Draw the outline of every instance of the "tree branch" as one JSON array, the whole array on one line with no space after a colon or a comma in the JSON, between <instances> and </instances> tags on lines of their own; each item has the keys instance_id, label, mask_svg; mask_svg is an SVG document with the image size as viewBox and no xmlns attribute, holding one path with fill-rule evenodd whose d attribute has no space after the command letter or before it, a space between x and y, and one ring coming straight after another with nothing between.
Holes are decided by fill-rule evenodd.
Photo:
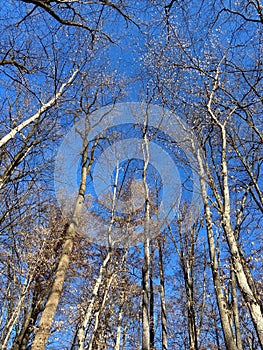
<instances>
[{"instance_id":1,"label":"tree branch","mask_svg":"<svg viewBox=\"0 0 263 350\"><path fill-rule=\"evenodd\" d=\"M249 22L260 23L262 23L263 25L263 18L259 20L257 19L252 19L247 17L241 13L237 11L231 10L227 8L223 8L220 12L219 14L224 11L233 14L237 15L241 17L245 20Z\"/></svg>"},{"instance_id":2,"label":"tree branch","mask_svg":"<svg viewBox=\"0 0 263 350\"><path fill-rule=\"evenodd\" d=\"M27 73L29 73L28 69L25 66L18 62L12 59L11 60L5 59L1 60L0 61L0 66L9 65L11 65L17 67L17 68L22 70L26 72Z\"/></svg>"},{"instance_id":3,"label":"tree branch","mask_svg":"<svg viewBox=\"0 0 263 350\"><path fill-rule=\"evenodd\" d=\"M9 140L14 138L16 135L18 133L27 126L36 120L39 119L42 114L47 111L52 107L54 106L57 101L62 95L63 94L65 89L72 83L79 71L78 69L73 72L73 73L67 82L63 83L58 91L53 98L50 99L47 103L43 104L41 108L34 115L18 125L14 128L5 136L0 140L0 147L1 147L6 144Z\"/></svg>"}]
</instances>

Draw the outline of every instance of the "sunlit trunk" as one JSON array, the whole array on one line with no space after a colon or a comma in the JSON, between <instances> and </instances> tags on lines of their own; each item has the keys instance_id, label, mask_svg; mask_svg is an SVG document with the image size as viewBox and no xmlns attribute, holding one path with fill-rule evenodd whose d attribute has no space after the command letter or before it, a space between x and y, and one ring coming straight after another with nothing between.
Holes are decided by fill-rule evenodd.
<instances>
[{"instance_id":1,"label":"sunlit trunk","mask_svg":"<svg viewBox=\"0 0 263 350\"><path fill-rule=\"evenodd\" d=\"M71 254L73 250L74 240L81 210L86 190L86 177L89 172L94 159L94 150L98 142L98 138L92 148L92 155L87 166L88 156L88 147L83 147L81 177L81 179L78 196L76 202L71 222L67 228L61 254L56 273L51 290L43 311L31 350L45 350L47 342L52 324L54 320L56 310L61 296L66 275L69 266Z\"/></svg>"}]
</instances>

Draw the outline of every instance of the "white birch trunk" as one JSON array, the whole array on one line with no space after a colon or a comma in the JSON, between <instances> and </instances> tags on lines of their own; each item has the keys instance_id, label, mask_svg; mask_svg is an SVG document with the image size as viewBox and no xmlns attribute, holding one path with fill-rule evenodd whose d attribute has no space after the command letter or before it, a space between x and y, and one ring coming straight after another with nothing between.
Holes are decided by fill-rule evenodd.
<instances>
[{"instance_id":1,"label":"white birch trunk","mask_svg":"<svg viewBox=\"0 0 263 350\"><path fill-rule=\"evenodd\" d=\"M150 250L149 246L150 242L149 240L150 226L150 205L149 190L146 177L147 175L147 170L149 162L149 151L147 135L146 132L147 122L146 120L144 134L143 152L144 158L143 181L145 200L145 206L144 229L144 264L142 270L142 350L150 350L150 331L149 308L149 277L150 255Z\"/></svg>"},{"instance_id":2,"label":"white birch trunk","mask_svg":"<svg viewBox=\"0 0 263 350\"><path fill-rule=\"evenodd\" d=\"M92 314L92 312L96 298L98 294L99 289L102 283L103 276L104 270L111 256L110 252L108 252L100 268L99 275L96 281L93 289L92 296L89 302L89 305L85 313L84 318L80 327L77 335L78 343L78 349L80 350L84 350L85 339L85 335L87 324L88 324Z\"/></svg>"},{"instance_id":3,"label":"white birch trunk","mask_svg":"<svg viewBox=\"0 0 263 350\"><path fill-rule=\"evenodd\" d=\"M92 350L93 346L93 342L96 335L96 332L98 328L99 324L99 317L105 305L110 287L113 280L114 275L112 274L107 284L106 290L105 290L102 302L100 306L100 308L95 314L95 322L93 331L91 339L89 345L88 350Z\"/></svg>"},{"instance_id":4,"label":"white birch trunk","mask_svg":"<svg viewBox=\"0 0 263 350\"><path fill-rule=\"evenodd\" d=\"M29 277L29 278L26 285L24 286L23 291L16 307L5 328L5 335L2 341L1 348L2 350L7 349L8 342L13 328L17 322L19 316L22 308L23 306L24 300L29 289L31 284L32 278L32 277ZM34 274L32 272L31 276Z\"/></svg>"},{"instance_id":5,"label":"white birch trunk","mask_svg":"<svg viewBox=\"0 0 263 350\"><path fill-rule=\"evenodd\" d=\"M114 349L115 350L120 350L121 342L122 327L123 311L123 305L121 305L119 312L118 319L117 332L116 339L116 343Z\"/></svg>"}]
</instances>

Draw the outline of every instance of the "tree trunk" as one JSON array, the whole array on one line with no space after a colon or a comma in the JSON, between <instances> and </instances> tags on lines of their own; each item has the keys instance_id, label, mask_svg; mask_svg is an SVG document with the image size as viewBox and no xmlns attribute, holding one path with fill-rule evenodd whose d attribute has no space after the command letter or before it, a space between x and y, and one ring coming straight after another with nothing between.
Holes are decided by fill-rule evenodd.
<instances>
[{"instance_id":1,"label":"tree trunk","mask_svg":"<svg viewBox=\"0 0 263 350\"><path fill-rule=\"evenodd\" d=\"M236 289L237 287L235 274L233 270L233 268L231 265L231 285L232 303L233 317L235 330L236 338L236 343L239 350L243 350L242 340L241 333L239 315L238 304L237 293Z\"/></svg>"},{"instance_id":2,"label":"tree trunk","mask_svg":"<svg viewBox=\"0 0 263 350\"><path fill-rule=\"evenodd\" d=\"M56 310L62 293L63 286L68 268L73 248L74 240L81 210L86 190L86 178L93 162L94 150L98 142L98 138L92 148L93 154L87 168L88 154L88 146L83 146L81 182L78 195L74 210L73 216L71 222L66 230L66 234L62 249L62 252L59 261L55 277L48 299L41 317L39 325L31 350L45 350L51 327L54 319Z\"/></svg>"},{"instance_id":3,"label":"tree trunk","mask_svg":"<svg viewBox=\"0 0 263 350\"><path fill-rule=\"evenodd\" d=\"M32 276L33 275L29 276L27 283L24 287L19 300L18 301L16 308L11 315L11 316L7 324L5 331L3 335L3 338L1 346L2 346L2 349L6 349L11 333L19 317L25 298L28 291L30 287L32 279Z\"/></svg>"},{"instance_id":4,"label":"tree trunk","mask_svg":"<svg viewBox=\"0 0 263 350\"><path fill-rule=\"evenodd\" d=\"M59 301L62 291L64 281L69 264L70 256L72 252L75 233L74 225L71 224L67 230L67 234L68 238L65 240L57 271L54 282L42 315L36 335L34 341L32 345L31 350L43 350L45 349L51 327Z\"/></svg>"},{"instance_id":5,"label":"tree trunk","mask_svg":"<svg viewBox=\"0 0 263 350\"><path fill-rule=\"evenodd\" d=\"M89 302L89 305L86 311L82 322L77 334L78 344L78 348L79 350L83 350L84 349L85 339L85 335L87 324L88 324L92 314L93 307L97 297L99 289L102 283L102 281L104 270L107 265L109 260L110 260L111 256L110 252L108 251L106 256L100 268L99 275L97 279L93 289L92 296Z\"/></svg>"},{"instance_id":6,"label":"tree trunk","mask_svg":"<svg viewBox=\"0 0 263 350\"><path fill-rule=\"evenodd\" d=\"M155 335L154 324L154 294L153 275L153 267L154 269L153 262L153 258L151 255L150 270L150 276L149 274L150 282L150 298L149 303L150 301L149 310L150 328L150 349L153 350L154 350L154 339Z\"/></svg>"},{"instance_id":7,"label":"tree trunk","mask_svg":"<svg viewBox=\"0 0 263 350\"><path fill-rule=\"evenodd\" d=\"M30 309L25 316L23 322L22 327L19 333L16 337L12 346L11 350L26 350L28 346L30 336L32 333L42 306L43 303L45 298L45 294L41 296L37 302L35 297L30 308Z\"/></svg>"},{"instance_id":8,"label":"tree trunk","mask_svg":"<svg viewBox=\"0 0 263 350\"><path fill-rule=\"evenodd\" d=\"M198 350L198 340L196 326L196 321L195 310L194 303L195 305L194 294L194 271L195 249L195 228L193 227L190 232L183 233L182 228L182 223L180 219L179 224L180 248L179 255L183 272L187 303L188 327L189 341L189 345L191 350ZM184 238L185 233L190 236L190 242L184 243L185 239Z\"/></svg>"},{"instance_id":9,"label":"tree trunk","mask_svg":"<svg viewBox=\"0 0 263 350\"><path fill-rule=\"evenodd\" d=\"M149 308L149 278L150 256L150 242L149 238L150 228L150 206L149 189L147 183L147 172L149 161L149 148L148 146L149 142L147 138L147 116L145 122L144 138L144 142L142 147L144 158L143 180L145 200L145 206L144 229L144 262L142 270L142 350L150 350L150 331Z\"/></svg>"},{"instance_id":10,"label":"tree trunk","mask_svg":"<svg viewBox=\"0 0 263 350\"><path fill-rule=\"evenodd\" d=\"M98 311L96 311L95 316L95 323L91 339L89 345L88 350L92 350L93 348L93 343L96 336L99 324L99 318L105 305L110 287L113 280L114 275L112 273L107 282L107 285L105 289L102 302ZM80 347L79 348L80 350ZM84 350L84 347L83 348Z\"/></svg>"},{"instance_id":11,"label":"tree trunk","mask_svg":"<svg viewBox=\"0 0 263 350\"><path fill-rule=\"evenodd\" d=\"M114 349L115 350L120 350L121 340L122 327L123 311L123 305L122 303L119 310L118 321L117 328L116 343Z\"/></svg>"},{"instance_id":12,"label":"tree trunk","mask_svg":"<svg viewBox=\"0 0 263 350\"><path fill-rule=\"evenodd\" d=\"M163 256L162 247L160 237L158 240L159 260L159 265L160 285L161 306L161 315L162 335L162 350L168 350L167 330L166 313L165 291L165 279L164 275Z\"/></svg>"},{"instance_id":13,"label":"tree trunk","mask_svg":"<svg viewBox=\"0 0 263 350\"><path fill-rule=\"evenodd\" d=\"M114 243L112 240L112 227L114 223L115 219L115 214L117 195L117 187L119 176L119 164L116 164L116 174L114 183L114 187L112 201L111 214L111 218L108 230L108 245L109 245L108 249L107 254L100 268L99 275L94 286L94 287L91 299L89 302L89 305L85 313L84 318L80 327L77 334L78 344L78 350L84 350L85 338L86 327L90 320L94 304L99 291L100 285L101 287L104 271L108 263L111 258L112 247ZM91 345L92 347L92 340Z\"/></svg>"},{"instance_id":14,"label":"tree trunk","mask_svg":"<svg viewBox=\"0 0 263 350\"><path fill-rule=\"evenodd\" d=\"M238 350L235 340L233 332L228 315L229 311L227 301L223 293L219 273L219 267L217 258L213 232L212 222L211 218L212 216L209 205L205 181L206 179L204 170L203 165L203 161L198 150L197 154L200 173L200 178L201 192L203 199L205 215L208 241L210 258L211 262L211 266L216 297L219 310L220 318L222 326L225 343L227 350Z\"/></svg>"},{"instance_id":15,"label":"tree trunk","mask_svg":"<svg viewBox=\"0 0 263 350\"><path fill-rule=\"evenodd\" d=\"M229 117L234 113L236 106L230 111L227 119L222 124L212 110L212 104L215 92L219 86L219 66L216 72L212 89L209 96L209 100L207 106L208 111L212 119L219 128L220 129L221 145L221 164L222 170L221 174L222 178L222 191L223 201L221 218L222 216L222 225L228 245L239 288L246 303L249 309L253 323L257 333L261 348L263 349L263 323L262 302L257 294L253 279L249 269L244 263L238 242L231 221L231 205L228 178L227 149L227 139L226 124Z\"/></svg>"},{"instance_id":16,"label":"tree trunk","mask_svg":"<svg viewBox=\"0 0 263 350\"><path fill-rule=\"evenodd\" d=\"M149 281L149 259L150 261L149 254L149 238L146 238L144 244L144 265L142 269L142 350L150 350L150 332L149 311L149 285L148 287Z\"/></svg>"}]
</instances>

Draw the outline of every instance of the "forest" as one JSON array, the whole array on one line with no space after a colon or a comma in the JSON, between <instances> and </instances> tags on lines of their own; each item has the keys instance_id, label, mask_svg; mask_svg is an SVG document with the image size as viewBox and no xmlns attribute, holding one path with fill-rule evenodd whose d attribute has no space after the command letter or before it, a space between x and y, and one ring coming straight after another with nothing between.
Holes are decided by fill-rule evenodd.
<instances>
[{"instance_id":1,"label":"forest","mask_svg":"<svg viewBox=\"0 0 263 350\"><path fill-rule=\"evenodd\" d=\"M263 350L263 9L262 0L137 0L6 0L0 10L0 309L0 348L4 350L178 350Z\"/></svg>"}]
</instances>

